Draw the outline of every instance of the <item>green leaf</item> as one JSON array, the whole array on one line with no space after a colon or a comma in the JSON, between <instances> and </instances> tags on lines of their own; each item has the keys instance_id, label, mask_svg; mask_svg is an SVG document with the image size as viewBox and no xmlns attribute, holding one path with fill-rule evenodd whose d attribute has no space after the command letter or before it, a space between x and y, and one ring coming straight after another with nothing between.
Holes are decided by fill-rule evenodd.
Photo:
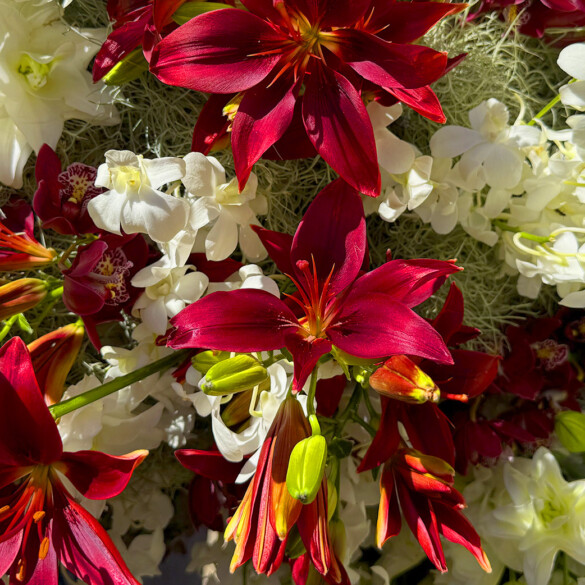
<instances>
[{"instance_id":1,"label":"green leaf","mask_svg":"<svg viewBox=\"0 0 585 585\"><path fill-rule=\"evenodd\" d=\"M221 9L228 9L233 7L217 2L203 2L196 1L192 2L188 2L184 4L173 14L172 18L177 24L182 25L195 17L210 11Z\"/></svg>"},{"instance_id":2,"label":"green leaf","mask_svg":"<svg viewBox=\"0 0 585 585\"><path fill-rule=\"evenodd\" d=\"M148 70L149 65L144 56L142 48L137 48L121 61L114 66L103 78L104 83L108 85L122 85L138 78L144 72Z\"/></svg>"},{"instance_id":3,"label":"green leaf","mask_svg":"<svg viewBox=\"0 0 585 585\"><path fill-rule=\"evenodd\" d=\"M555 424L555 431L560 441L567 450L573 453L585 452L585 414L573 411L564 411L556 415Z\"/></svg>"}]
</instances>

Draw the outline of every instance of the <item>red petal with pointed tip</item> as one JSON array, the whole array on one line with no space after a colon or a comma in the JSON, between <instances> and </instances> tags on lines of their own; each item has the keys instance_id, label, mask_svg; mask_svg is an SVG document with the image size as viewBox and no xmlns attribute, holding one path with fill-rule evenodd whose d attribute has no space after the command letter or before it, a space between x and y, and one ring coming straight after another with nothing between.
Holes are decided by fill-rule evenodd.
<instances>
[{"instance_id":1,"label":"red petal with pointed tip","mask_svg":"<svg viewBox=\"0 0 585 585\"><path fill-rule=\"evenodd\" d=\"M99 522L84 509L68 496L62 493L57 496L60 501L62 509L56 510L53 521L53 545L60 561L71 573L89 585L139 585L138 581L133 577L109 536Z\"/></svg>"},{"instance_id":2,"label":"red petal with pointed tip","mask_svg":"<svg viewBox=\"0 0 585 585\"><path fill-rule=\"evenodd\" d=\"M376 36L394 43L410 43L420 38L444 17L461 12L466 8L467 4L453 4L438 2L426 2L422 1L410 2L391 1L385 0L381 2L377 0L371 18L368 22L367 30L376 31Z\"/></svg>"},{"instance_id":3,"label":"red petal with pointed tip","mask_svg":"<svg viewBox=\"0 0 585 585\"><path fill-rule=\"evenodd\" d=\"M334 31L336 41L328 48L362 77L376 85L385 88L416 88L428 85L441 77L445 72L447 64L447 55L424 46L389 43L365 32L353 29Z\"/></svg>"},{"instance_id":4,"label":"red petal with pointed tip","mask_svg":"<svg viewBox=\"0 0 585 585\"><path fill-rule=\"evenodd\" d=\"M59 459L62 452L62 442L56 425L45 403L34 373L28 350L20 338L14 337L0 349L0 461L7 466L17 466L32 464L49 464Z\"/></svg>"},{"instance_id":5,"label":"red petal with pointed tip","mask_svg":"<svg viewBox=\"0 0 585 585\"><path fill-rule=\"evenodd\" d=\"M256 232L267 251L270 257L275 263L280 272L284 274L293 275L295 270L291 261L291 251L294 237L288 234L269 230L252 224L252 229Z\"/></svg>"},{"instance_id":6,"label":"red petal with pointed tip","mask_svg":"<svg viewBox=\"0 0 585 585\"><path fill-rule=\"evenodd\" d=\"M244 461L235 463L227 461L220 452L195 450L196 449L182 449L175 451L175 456L183 466L197 474L206 478L214 480L222 481L226 483L233 483L239 474L244 464Z\"/></svg>"},{"instance_id":7,"label":"red petal with pointed tip","mask_svg":"<svg viewBox=\"0 0 585 585\"><path fill-rule=\"evenodd\" d=\"M363 275L357 280L353 286L348 300L354 297L361 297L374 293L381 293L391 296L393 300L400 302L408 307L414 307L426 300L440 288L448 276L462 270L452 262L426 259L415 259L413 260L391 260L370 272Z\"/></svg>"},{"instance_id":8,"label":"red petal with pointed tip","mask_svg":"<svg viewBox=\"0 0 585 585\"><path fill-rule=\"evenodd\" d=\"M413 89L387 88L389 92L394 95L397 99L425 117L437 123L445 123L446 119L441 106L437 97L430 87L426 86Z\"/></svg>"},{"instance_id":9,"label":"red petal with pointed tip","mask_svg":"<svg viewBox=\"0 0 585 585\"><path fill-rule=\"evenodd\" d=\"M439 313L431 323L434 327L443 337L445 343L449 344L451 337L461 329L463 323L464 307L463 295L460 290L454 282L452 282L445 302Z\"/></svg>"},{"instance_id":10,"label":"red petal with pointed tip","mask_svg":"<svg viewBox=\"0 0 585 585\"><path fill-rule=\"evenodd\" d=\"M231 139L234 158L234 163L240 190L244 188L254 164L258 161L265 151L277 142L284 134L292 121L298 86L286 74L267 87L258 86L245 92L234 120Z\"/></svg>"},{"instance_id":11,"label":"red petal with pointed tip","mask_svg":"<svg viewBox=\"0 0 585 585\"><path fill-rule=\"evenodd\" d=\"M380 194L381 181L372 126L368 114L359 94L350 82L336 71L317 63L306 80L306 88L302 104L302 115L307 135L320 155L345 181L364 194L375 197Z\"/></svg>"},{"instance_id":12,"label":"red petal with pointed tip","mask_svg":"<svg viewBox=\"0 0 585 585\"><path fill-rule=\"evenodd\" d=\"M323 283L333 269L333 273L329 285L329 290L334 294L342 291L356 278L361 267L366 249L366 232L363 206L358 192L342 180L338 179L328 185L319 192L305 213L294 236L291 252L291 261L297 280L304 284L306 280L304 273L297 268L296 263L301 260L308 261L310 266L313 259L319 281Z\"/></svg>"},{"instance_id":13,"label":"red petal with pointed tip","mask_svg":"<svg viewBox=\"0 0 585 585\"><path fill-rule=\"evenodd\" d=\"M401 529L402 523L401 515L395 488L395 482L393 470L391 466L385 466L380 478L380 502L378 512L376 542L379 549L390 538L399 534Z\"/></svg>"},{"instance_id":14,"label":"red petal with pointed tip","mask_svg":"<svg viewBox=\"0 0 585 585\"><path fill-rule=\"evenodd\" d=\"M293 389L296 393L301 390L315 366L320 357L321 357L330 351L332 346L329 340L321 338L317 338L310 341L308 339L296 334L291 334L286 337L286 346L292 354L294 359L294 374Z\"/></svg>"},{"instance_id":15,"label":"red petal with pointed tip","mask_svg":"<svg viewBox=\"0 0 585 585\"><path fill-rule=\"evenodd\" d=\"M400 354L419 356L443 363L449 364L453 363L451 356L440 335L423 319L406 306L381 293L372 293L365 297L359 297L352 293L346 300L339 314L333 324L327 328L327 335L335 346L355 357L366 358L378 358Z\"/></svg>"},{"instance_id":16,"label":"red petal with pointed tip","mask_svg":"<svg viewBox=\"0 0 585 585\"><path fill-rule=\"evenodd\" d=\"M477 533L473 527L469 522L460 512L449 507L440 502L433 502L433 506L439 525L439 530L447 540L465 547L475 557L482 568L487 572L491 572L491 567L488 559L485 553L481 547L481 542Z\"/></svg>"},{"instance_id":17,"label":"red petal with pointed tip","mask_svg":"<svg viewBox=\"0 0 585 585\"><path fill-rule=\"evenodd\" d=\"M188 0L153 0L153 24L160 33L164 27L172 21L172 15Z\"/></svg>"},{"instance_id":18,"label":"red petal with pointed tip","mask_svg":"<svg viewBox=\"0 0 585 585\"><path fill-rule=\"evenodd\" d=\"M382 409L380 423L377 431L365 455L357 469L358 472L363 472L377 467L388 460L394 454L400 443L400 436L397 424L398 422L395 402L383 397L381 399Z\"/></svg>"},{"instance_id":19,"label":"red petal with pointed tip","mask_svg":"<svg viewBox=\"0 0 585 585\"><path fill-rule=\"evenodd\" d=\"M256 55L267 45L279 43L283 38L274 28L258 17L248 12L231 8L226 8L205 13L189 21L170 34L157 45L153 51L151 61L151 71L164 83L210 93L228 93L239 92L250 88L262 81L272 70L280 59L282 54Z\"/></svg>"},{"instance_id":20,"label":"red petal with pointed tip","mask_svg":"<svg viewBox=\"0 0 585 585\"><path fill-rule=\"evenodd\" d=\"M135 469L149 453L145 450L139 450L122 456L115 456L97 451L64 452L58 467L86 498L100 500L115 497L125 489Z\"/></svg>"},{"instance_id":21,"label":"red petal with pointed tip","mask_svg":"<svg viewBox=\"0 0 585 585\"><path fill-rule=\"evenodd\" d=\"M284 347L286 334L295 332L299 328L298 321L290 309L279 299L264 290L240 289L228 292L215 292L190 305L171 320L171 325L177 329L169 335L168 346L175 348L195 348L218 349L228 351L244 352L280 349Z\"/></svg>"},{"instance_id":22,"label":"red petal with pointed tip","mask_svg":"<svg viewBox=\"0 0 585 585\"><path fill-rule=\"evenodd\" d=\"M423 496L412 493L399 481L397 485L401 508L405 519L410 529L414 535L432 563L443 573L447 570L445 558L440 539L438 524L431 502Z\"/></svg>"}]
</instances>

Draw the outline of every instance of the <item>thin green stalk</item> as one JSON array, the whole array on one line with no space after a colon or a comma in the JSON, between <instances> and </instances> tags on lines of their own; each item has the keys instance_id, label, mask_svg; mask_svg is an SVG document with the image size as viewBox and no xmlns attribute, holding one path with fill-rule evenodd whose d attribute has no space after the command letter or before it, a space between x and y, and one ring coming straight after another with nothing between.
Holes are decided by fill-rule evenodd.
<instances>
[{"instance_id":1,"label":"thin green stalk","mask_svg":"<svg viewBox=\"0 0 585 585\"><path fill-rule=\"evenodd\" d=\"M560 94L558 94L527 123L529 127L535 125L536 121L541 118L553 108L560 100Z\"/></svg>"},{"instance_id":2,"label":"thin green stalk","mask_svg":"<svg viewBox=\"0 0 585 585\"><path fill-rule=\"evenodd\" d=\"M54 419L57 419L71 412L96 401L120 390L153 374L179 364L188 355L188 350L182 350L165 357L123 376L117 378L89 391L49 407L49 409Z\"/></svg>"},{"instance_id":3,"label":"thin green stalk","mask_svg":"<svg viewBox=\"0 0 585 585\"><path fill-rule=\"evenodd\" d=\"M318 365L316 365L313 371L311 376L310 385L308 393L307 404L307 411L308 415L316 414L314 405L316 392L317 383Z\"/></svg>"}]
</instances>

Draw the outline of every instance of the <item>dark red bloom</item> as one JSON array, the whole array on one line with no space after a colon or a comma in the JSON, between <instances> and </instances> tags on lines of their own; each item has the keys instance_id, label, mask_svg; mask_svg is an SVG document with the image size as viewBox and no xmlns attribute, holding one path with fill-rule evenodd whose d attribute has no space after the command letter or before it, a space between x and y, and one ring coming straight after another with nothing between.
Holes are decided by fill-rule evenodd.
<instances>
[{"instance_id":1,"label":"dark red bloom","mask_svg":"<svg viewBox=\"0 0 585 585\"><path fill-rule=\"evenodd\" d=\"M177 348L203 348L242 352L282 349L286 347L293 355L295 364L294 389L300 390L320 357L335 347L349 355L361 358L381 358L395 354L415 355L451 364L451 357L439 334L411 309L425 300L453 273L460 269L452 263L430 260L393 260L374 270L360 276L366 250L365 219L359 193L338 179L321 191L309 207L293 238L284 234L257 229L262 241L279 268L293 280L299 292L288 299L297 304L302 314L299 318L288 304L265 291L248 289L213 293L190 305L170 322L176 328L169 337L169 346Z\"/></svg>"},{"instance_id":2,"label":"dark red bloom","mask_svg":"<svg viewBox=\"0 0 585 585\"><path fill-rule=\"evenodd\" d=\"M402 448L384 465L380 479L381 498L378 515L377 534L377 543L380 548L390 538L400 533L402 522L400 509L410 529L433 564L444 573L447 569L440 534L452 542L460 544L470 551L484 570L491 573L490 564L481 546L480 539L473 527L460 511L465 505L463 497L453 486L454 480L454 470L439 458L424 455L412 449Z\"/></svg>"},{"instance_id":3,"label":"dark red bloom","mask_svg":"<svg viewBox=\"0 0 585 585\"><path fill-rule=\"evenodd\" d=\"M13 338L0 349L0 575L9 574L11 583L58 585L58 563L89 585L138 585L105 531L96 519L78 504L63 485L60 474L65 475L80 493L91 499L105 499L113 497L123 491L136 467L147 456L147 451L138 451L121 457L117 457L94 451L64 452L58 429L44 401L35 376L26 346L19 338Z\"/></svg>"},{"instance_id":4,"label":"dark red bloom","mask_svg":"<svg viewBox=\"0 0 585 585\"><path fill-rule=\"evenodd\" d=\"M63 271L64 279L63 301L68 309L82 317L91 341L97 347L101 346L96 328L97 324L122 319L121 311L131 306L140 292L130 284L132 277L148 262L148 247L142 235L120 237L109 235L79 249L71 267Z\"/></svg>"},{"instance_id":5,"label":"dark red bloom","mask_svg":"<svg viewBox=\"0 0 585 585\"><path fill-rule=\"evenodd\" d=\"M271 147L280 142L301 117L306 135L315 149L344 180L363 193L376 197L380 191L380 176L372 127L363 102L363 92L372 93L372 89L393 100L400 100L431 119L441 122L445 120L439 102L428 85L444 75L447 65L447 55L413 43L445 16L459 12L466 5L426 2L398 2L390 0L322 0L311 2L300 0L242 0L249 12L228 9L209 12L193 19L163 39L152 52L151 69L164 83L216 94L238 94L223 108L233 119L231 142L240 189L244 186L255 162Z\"/></svg>"},{"instance_id":6,"label":"dark red bloom","mask_svg":"<svg viewBox=\"0 0 585 585\"><path fill-rule=\"evenodd\" d=\"M95 168L81 163L73 163L63 172L60 160L56 154L46 143L39 152L36 165L35 172L38 187L34 195L33 204L34 211L43 222L43 227L52 229L61 234L79 235L100 232L87 213L87 205L92 198L104 192L105 190L94 185L97 172Z\"/></svg>"}]
</instances>

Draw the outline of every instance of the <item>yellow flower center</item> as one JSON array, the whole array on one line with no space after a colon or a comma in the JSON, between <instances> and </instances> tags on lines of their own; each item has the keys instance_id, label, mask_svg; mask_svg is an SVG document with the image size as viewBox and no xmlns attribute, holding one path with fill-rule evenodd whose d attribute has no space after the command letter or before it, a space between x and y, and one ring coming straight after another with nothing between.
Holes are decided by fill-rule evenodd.
<instances>
[{"instance_id":1,"label":"yellow flower center","mask_svg":"<svg viewBox=\"0 0 585 585\"><path fill-rule=\"evenodd\" d=\"M53 62L46 63L40 63L28 54L24 54L19 61L17 69L18 73L24 77L31 89L38 90L45 86L48 80L48 76L52 68Z\"/></svg>"}]
</instances>

